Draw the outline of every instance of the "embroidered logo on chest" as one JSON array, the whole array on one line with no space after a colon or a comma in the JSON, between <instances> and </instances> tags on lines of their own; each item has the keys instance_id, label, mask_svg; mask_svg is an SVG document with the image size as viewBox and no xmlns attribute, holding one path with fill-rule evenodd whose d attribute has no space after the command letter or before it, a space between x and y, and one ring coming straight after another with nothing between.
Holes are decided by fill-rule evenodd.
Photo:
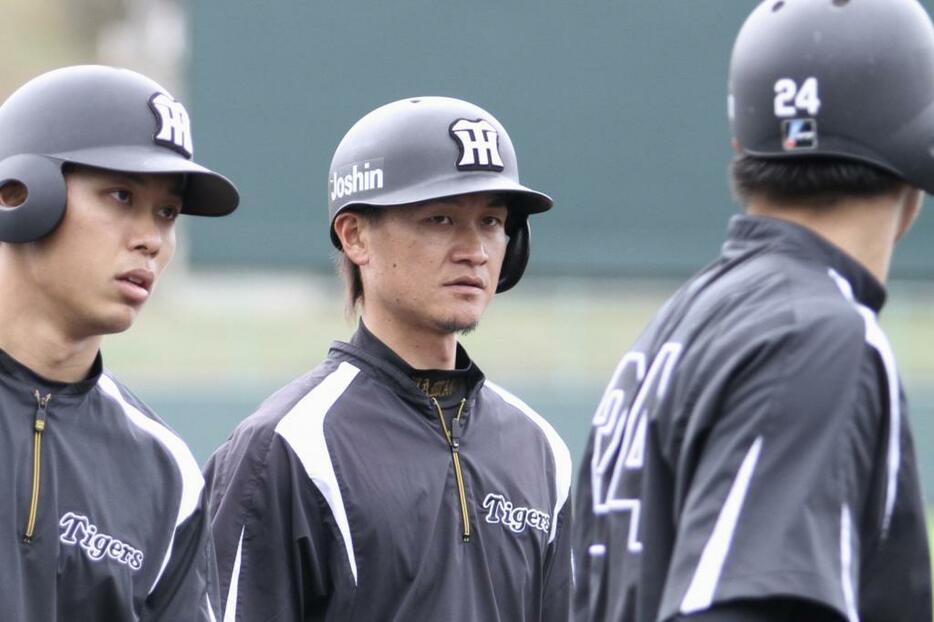
<instances>
[{"instance_id":1,"label":"embroidered logo on chest","mask_svg":"<svg viewBox=\"0 0 934 622\"><path fill-rule=\"evenodd\" d=\"M413 377L413 380L424 393L430 397L440 398L452 396L458 391L462 391L463 381L452 379L433 380L428 378Z\"/></svg>"},{"instance_id":2,"label":"embroidered logo on chest","mask_svg":"<svg viewBox=\"0 0 934 622\"><path fill-rule=\"evenodd\" d=\"M143 566L144 555L142 551L110 535L103 533L85 516L68 511L59 521L60 531L60 540L64 545L79 546L91 560L96 562L108 558L129 567L133 571L139 570Z\"/></svg>"},{"instance_id":3,"label":"embroidered logo on chest","mask_svg":"<svg viewBox=\"0 0 934 622\"><path fill-rule=\"evenodd\" d=\"M504 525L514 532L519 533L528 528L548 533L550 528L551 518L549 514L532 508L515 506L501 494L489 493L484 499L482 506L487 512L485 519L487 523Z\"/></svg>"}]
</instances>

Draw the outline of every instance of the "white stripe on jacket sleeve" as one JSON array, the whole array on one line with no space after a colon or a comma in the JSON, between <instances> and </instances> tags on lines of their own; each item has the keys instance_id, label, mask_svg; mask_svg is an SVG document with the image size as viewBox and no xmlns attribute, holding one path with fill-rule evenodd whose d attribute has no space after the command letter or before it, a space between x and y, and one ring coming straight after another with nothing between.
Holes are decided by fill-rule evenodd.
<instances>
[{"instance_id":1,"label":"white stripe on jacket sleeve","mask_svg":"<svg viewBox=\"0 0 934 622\"><path fill-rule=\"evenodd\" d=\"M239 580L242 557L242 551L243 539L245 527L242 527L235 556L234 562L224 609L223 622L235 622L239 585Z\"/></svg>"},{"instance_id":2,"label":"white stripe on jacket sleeve","mask_svg":"<svg viewBox=\"0 0 934 622\"><path fill-rule=\"evenodd\" d=\"M125 399L114 380L104 373L99 379L98 384L105 394L117 402L131 423L157 439L167 450L174 459L180 474L182 486L178 510L175 522L176 529L196 511L205 483L198 464L188 447L174 432L161 423L147 416ZM173 530L162 564L150 589L150 594L154 590L170 559L175 535Z\"/></svg>"},{"instance_id":3,"label":"white stripe on jacket sleeve","mask_svg":"<svg viewBox=\"0 0 934 622\"><path fill-rule=\"evenodd\" d=\"M325 498L342 536L355 585L357 580L357 568L348 519L330 453L325 439L324 422L329 410L348 387L358 372L358 368L346 362L342 362L335 371L328 375L292 408L278 423L275 430L288 443L299 459L308 475Z\"/></svg>"},{"instance_id":4,"label":"white stripe on jacket sleeve","mask_svg":"<svg viewBox=\"0 0 934 622\"><path fill-rule=\"evenodd\" d=\"M862 317L866 327L865 339L867 343L877 351L885 369L889 407L889 416L890 420L887 455L887 481L885 503L881 529L884 536L888 531L897 496L897 487L899 470L901 459L900 434L901 432L900 387L894 352L887 337L878 322L876 312L856 300L850 283L833 269L828 269L829 274L845 297Z\"/></svg>"},{"instance_id":5,"label":"white stripe on jacket sleeve","mask_svg":"<svg viewBox=\"0 0 934 622\"><path fill-rule=\"evenodd\" d=\"M702 552L693 577L681 605L681 613L688 614L708 609L712 603L718 582L733 538L740 514L762 447L762 437L758 436L754 441L743 460L720 512L709 539Z\"/></svg>"}]
</instances>

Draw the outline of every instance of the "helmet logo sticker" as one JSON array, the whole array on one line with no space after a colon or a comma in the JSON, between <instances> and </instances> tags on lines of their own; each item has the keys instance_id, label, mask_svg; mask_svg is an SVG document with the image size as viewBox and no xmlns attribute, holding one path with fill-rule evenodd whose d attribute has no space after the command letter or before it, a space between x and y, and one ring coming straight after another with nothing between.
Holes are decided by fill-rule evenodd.
<instances>
[{"instance_id":1,"label":"helmet logo sticker","mask_svg":"<svg viewBox=\"0 0 934 622\"><path fill-rule=\"evenodd\" d=\"M449 133L458 145L460 152L456 165L459 170L479 170L502 171L504 167L498 148L498 134L496 130L488 121L480 119L474 120L458 119L449 127Z\"/></svg>"},{"instance_id":2,"label":"helmet logo sticker","mask_svg":"<svg viewBox=\"0 0 934 622\"><path fill-rule=\"evenodd\" d=\"M332 171L329 180L329 189L331 201L363 192L383 189L384 180L383 163L383 158L378 158L347 164Z\"/></svg>"},{"instance_id":3,"label":"helmet logo sticker","mask_svg":"<svg viewBox=\"0 0 934 622\"><path fill-rule=\"evenodd\" d=\"M189 159L193 156L193 148L189 116L183 105L179 102L174 100L165 93L156 93L149 99L149 104L156 118L157 124L156 132L153 139L155 143L173 149Z\"/></svg>"},{"instance_id":4,"label":"helmet logo sticker","mask_svg":"<svg viewBox=\"0 0 934 622\"><path fill-rule=\"evenodd\" d=\"M782 121L782 146L785 151L792 151L814 149L817 147L818 140L817 129L817 122L813 119L793 119Z\"/></svg>"}]
</instances>

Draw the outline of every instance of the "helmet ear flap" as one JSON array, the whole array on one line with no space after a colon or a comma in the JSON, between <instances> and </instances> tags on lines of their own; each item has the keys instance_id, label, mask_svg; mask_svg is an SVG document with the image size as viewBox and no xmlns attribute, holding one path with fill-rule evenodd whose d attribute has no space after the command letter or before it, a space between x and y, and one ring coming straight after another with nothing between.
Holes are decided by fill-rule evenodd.
<instances>
[{"instance_id":1,"label":"helmet ear flap","mask_svg":"<svg viewBox=\"0 0 934 622\"><path fill-rule=\"evenodd\" d=\"M530 229L527 213L515 217L517 221L513 227L504 257L496 293L500 293L508 290L518 283L522 276L528 263L530 251Z\"/></svg>"},{"instance_id":2,"label":"helmet ear flap","mask_svg":"<svg viewBox=\"0 0 934 622\"><path fill-rule=\"evenodd\" d=\"M36 241L51 233L58 225L64 216L67 195L64 177L59 162L34 154L17 154L0 161L0 187L11 182L21 183L26 188L27 196L23 203L15 207L0 207L0 242L22 243Z\"/></svg>"}]
</instances>

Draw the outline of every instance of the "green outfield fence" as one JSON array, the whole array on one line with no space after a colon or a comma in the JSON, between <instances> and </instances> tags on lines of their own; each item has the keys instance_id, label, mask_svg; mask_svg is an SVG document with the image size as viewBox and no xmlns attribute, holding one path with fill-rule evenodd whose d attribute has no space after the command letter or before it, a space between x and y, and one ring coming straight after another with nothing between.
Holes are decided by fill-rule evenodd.
<instances>
[{"instance_id":1,"label":"green outfield fence","mask_svg":"<svg viewBox=\"0 0 934 622\"><path fill-rule=\"evenodd\" d=\"M516 144L522 181L555 197L555 210L532 221L535 254L529 273L546 276L686 276L706 261L721 239L724 223L733 211L725 170L731 154L727 116L727 68L733 37L755 0L680 0L568 2L564 0L443 2L416 0L373 2L366 0L284 0L274 3L203 0L190 3L190 55L188 85L199 158L229 175L241 186L244 207L222 223L205 219L193 224L192 260L198 265L329 270L326 202L328 165L333 151L345 131L365 113L386 102L412 96L445 95L471 100L495 113ZM934 215L928 213L901 251L893 267L899 277L934 278Z\"/></svg>"}]
</instances>

